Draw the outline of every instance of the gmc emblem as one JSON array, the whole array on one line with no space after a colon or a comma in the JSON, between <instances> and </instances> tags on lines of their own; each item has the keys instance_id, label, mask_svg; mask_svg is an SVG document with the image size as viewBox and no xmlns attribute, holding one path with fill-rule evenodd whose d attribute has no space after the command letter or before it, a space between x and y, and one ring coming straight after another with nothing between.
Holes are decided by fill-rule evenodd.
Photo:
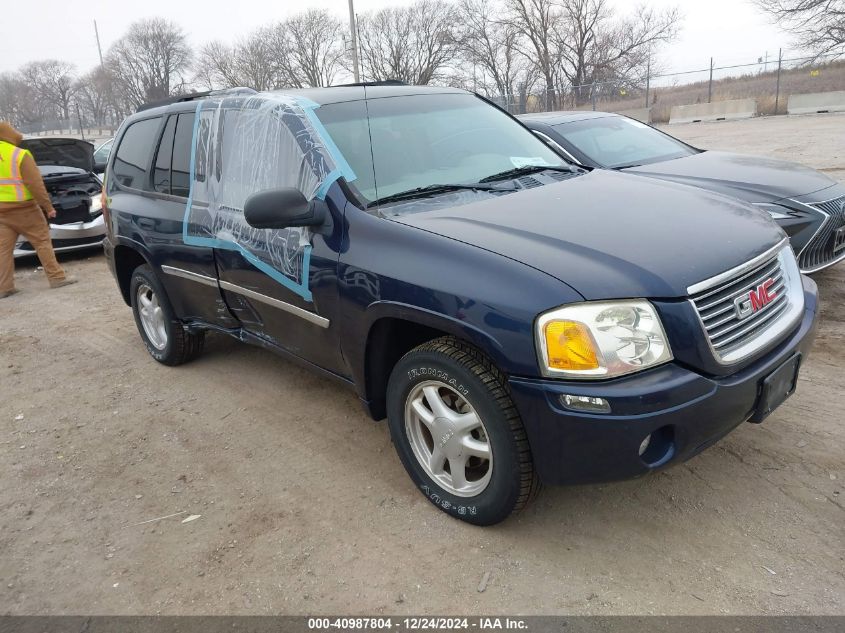
<instances>
[{"instance_id":1,"label":"gmc emblem","mask_svg":"<svg viewBox=\"0 0 845 633\"><path fill-rule=\"evenodd\" d=\"M774 284L774 280L769 278L755 288L750 290L747 295L741 295L734 299L734 307L737 320L742 320L752 315L770 303L777 297L777 293L768 290Z\"/></svg>"}]
</instances>

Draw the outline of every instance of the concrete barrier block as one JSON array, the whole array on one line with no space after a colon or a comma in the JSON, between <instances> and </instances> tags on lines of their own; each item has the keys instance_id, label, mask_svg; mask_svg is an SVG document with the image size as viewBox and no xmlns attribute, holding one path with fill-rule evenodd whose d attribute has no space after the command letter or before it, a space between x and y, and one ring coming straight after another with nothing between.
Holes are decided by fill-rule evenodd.
<instances>
[{"instance_id":1,"label":"concrete barrier block","mask_svg":"<svg viewBox=\"0 0 845 633\"><path fill-rule=\"evenodd\" d=\"M822 93L790 94L788 98L787 110L788 114L805 114L827 112L845 112L845 91L833 91Z\"/></svg>"},{"instance_id":2,"label":"concrete barrier block","mask_svg":"<svg viewBox=\"0 0 845 633\"><path fill-rule=\"evenodd\" d=\"M644 123L650 123L650 108L640 108L636 109L630 109L617 111L617 115L618 114L622 115L635 119Z\"/></svg>"},{"instance_id":3,"label":"concrete barrier block","mask_svg":"<svg viewBox=\"0 0 845 633\"><path fill-rule=\"evenodd\" d=\"M715 121L755 117L757 113L757 103L755 99L737 99L706 103L675 106L670 109L670 124L699 122L704 121Z\"/></svg>"}]
</instances>

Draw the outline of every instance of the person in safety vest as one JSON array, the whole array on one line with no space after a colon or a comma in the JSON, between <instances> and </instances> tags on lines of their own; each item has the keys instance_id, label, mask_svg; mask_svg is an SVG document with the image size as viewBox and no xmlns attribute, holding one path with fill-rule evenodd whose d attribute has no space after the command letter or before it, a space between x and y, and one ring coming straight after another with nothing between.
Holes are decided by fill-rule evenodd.
<instances>
[{"instance_id":1,"label":"person in safety vest","mask_svg":"<svg viewBox=\"0 0 845 633\"><path fill-rule=\"evenodd\" d=\"M58 288L75 283L76 279L68 278L56 259L49 232L49 226L45 217L54 218L56 214L36 163L31 154L18 146L22 140L22 135L6 121L0 121L0 300L18 292L14 285L14 247L19 235L23 235L33 246L48 278L51 288Z\"/></svg>"}]
</instances>

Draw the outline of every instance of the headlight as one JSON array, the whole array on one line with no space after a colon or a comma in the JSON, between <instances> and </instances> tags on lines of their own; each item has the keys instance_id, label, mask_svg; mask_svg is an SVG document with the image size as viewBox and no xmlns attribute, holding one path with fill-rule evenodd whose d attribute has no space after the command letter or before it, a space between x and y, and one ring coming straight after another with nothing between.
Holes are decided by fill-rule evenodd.
<instances>
[{"instance_id":1,"label":"headlight","mask_svg":"<svg viewBox=\"0 0 845 633\"><path fill-rule=\"evenodd\" d=\"M787 219L793 217L791 209L777 204L765 203L754 203L754 206L769 213L772 218L776 220L783 219Z\"/></svg>"},{"instance_id":2,"label":"headlight","mask_svg":"<svg viewBox=\"0 0 845 633\"><path fill-rule=\"evenodd\" d=\"M102 210L102 200L100 194L91 197L91 201L90 212L94 213Z\"/></svg>"},{"instance_id":3,"label":"headlight","mask_svg":"<svg viewBox=\"0 0 845 633\"><path fill-rule=\"evenodd\" d=\"M607 378L626 374L664 363L672 359L671 349L659 318L653 306L645 299L607 302L588 302L567 306L542 314L537 321L535 334L541 370L547 376L578 378Z\"/></svg>"}]
</instances>

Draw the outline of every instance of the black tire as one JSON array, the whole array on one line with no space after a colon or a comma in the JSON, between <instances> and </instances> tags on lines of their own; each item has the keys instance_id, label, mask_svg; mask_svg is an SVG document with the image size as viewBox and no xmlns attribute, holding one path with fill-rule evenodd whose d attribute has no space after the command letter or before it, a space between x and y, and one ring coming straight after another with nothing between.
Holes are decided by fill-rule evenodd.
<instances>
[{"instance_id":1,"label":"black tire","mask_svg":"<svg viewBox=\"0 0 845 633\"><path fill-rule=\"evenodd\" d=\"M192 332L187 330L176 316L162 285L149 265L141 265L133 271L130 284L130 293L131 305L137 328L147 350L156 361L169 366L176 366L194 359L201 353L204 343L204 331ZM156 297L163 316L163 324L167 340L161 348L155 344L145 330L140 314L139 289L148 288Z\"/></svg>"},{"instance_id":2,"label":"black tire","mask_svg":"<svg viewBox=\"0 0 845 633\"><path fill-rule=\"evenodd\" d=\"M429 501L451 516L476 525L493 525L520 510L539 493L540 483L534 471L530 448L520 416L510 397L505 378L490 360L477 349L454 337L443 337L418 346L401 358L392 371L387 388L387 408L390 433L397 452L408 474ZM483 422L487 442L492 454L491 474L485 488L473 496L460 496L452 493L431 477L415 454L405 417L406 403L412 393L416 393L431 381L442 382L447 388L443 393L453 389L473 408ZM451 435L444 435L441 439L447 443Z\"/></svg>"}]
</instances>

